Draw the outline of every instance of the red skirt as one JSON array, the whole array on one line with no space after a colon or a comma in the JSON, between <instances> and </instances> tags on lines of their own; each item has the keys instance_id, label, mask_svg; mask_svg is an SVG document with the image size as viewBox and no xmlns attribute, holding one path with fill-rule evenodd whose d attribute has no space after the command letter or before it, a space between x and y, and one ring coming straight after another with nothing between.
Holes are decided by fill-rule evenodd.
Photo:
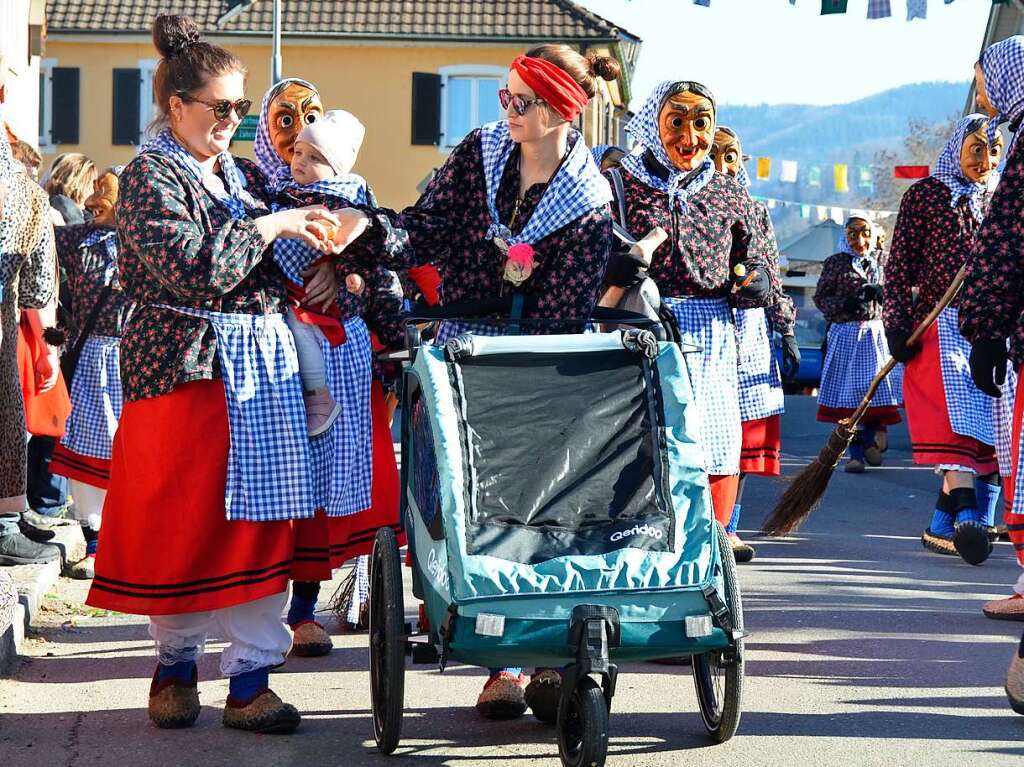
<instances>
[{"instance_id":1,"label":"red skirt","mask_svg":"<svg viewBox=\"0 0 1024 767\"><path fill-rule=\"evenodd\" d=\"M875 427L892 425L900 423L902 419L896 405L877 407L869 407L859 423L864 426ZM849 418L854 414L855 410L850 408L839 408L825 407L819 405L817 411L817 421L822 422L838 423Z\"/></svg>"},{"instance_id":2,"label":"red skirt","mask_svg":"<svg viewBox=\"0 0 1024 767\"><path fill-rule=\"evenodd\" d=\"M1008 482L1004 482L1006 501L1005 521L1010 539L1015 549L1018 563L1024 566L1024 513L1014 513L1015 489L1020 463L1020 458L1022 431L1024 424L1024 365L1018 371L1018 383L1015 396L1012 430L1012 474Z\"/></svg>"},{"instance_id":3,"label":"red skirt","mask_svg":"<svg viewBox=\"0 0 1024 767\"><path fill-rule=\"evenodd\" d=\"M399 475L392 441L387 408L381 383L375 380L371 386L370 399L373 447L373 469L371 489L371 507L361 512L341 517L329 517L322 512L312 519L298 520L294 523L296 532L295 550L291 572L293 580L310 582L331 580L332 571L354 557L371 553L377 530L381 527L391 527L398 533L399 509ZM404 534L400 539L400 545L404 544Z\"/></svg>"},{"instance_id":4,"label":"red skirt","mask_svg":"<svg viewBox=\"0 0 1024 767\"><path fill-rule=\"evenodd\" d=\"M86 603L95 607L143 615L177 614L220 609L257 600L287 589L295 536L292 521L256 522L226 520L224 499L229 441L227 411L222 381L201 380L179 385L169 394L125 404L113 444L109 483L95 568L97 572Z\"/></svg>"},{"instance_id":5,"label":"red skirt","mask_svg":"<svg viewBox=\"0 0 1024 767\"><path fill-rule=\"evenodd\" d=\"M994 446L954 432L950 421L942 377L937 324L933 324L921 338L921 351L905 366L904 381L904 400L912 446L914 463L927 465L940 464L956 464L975 469L980 476L999 471Z\"/></svg>"},{"instance_id":6,"label":"red skirt","mask_svg":"<svg viewBox=\"0 0 1024 767\"><path fill-rule=\"evenodd\" d=\"M765 418L742 422L742 444L740 462L740 473L768 476L778 476L780 472L781 442L781 415L774 415Z\"/></svg>"},{"instance_id":7,"label":"red skirt","mask_svg":"<svg viewBox=\"0 0 1024 767\"><path fill-rule=\"evenodd\" d=\"M102 489L107 489L110 478L110 459L104 459L83 455L69 449L59 442L53 452L49 469L51 474L60 475Z\"/></svg>"}]
</instances>

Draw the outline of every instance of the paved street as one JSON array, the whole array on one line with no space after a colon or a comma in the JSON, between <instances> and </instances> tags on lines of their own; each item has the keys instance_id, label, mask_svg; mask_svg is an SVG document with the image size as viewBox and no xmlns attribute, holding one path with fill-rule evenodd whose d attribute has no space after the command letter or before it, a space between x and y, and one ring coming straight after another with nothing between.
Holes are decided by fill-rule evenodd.
<instances>
[{"instance_id":1,"label":"paved street","mask_svg":"<svg viewBox=\"0 0 1024 767\"><path fill-rule=\"evenodd\" d=\"M923 765L1020 765L1024 752L1024 718L1009 711L1002 688L1009 658L1024 625L989 621L979 612L983 600L1005 594L1018 573L1009 544L1000 543L987 564L977 568L924 551L918 540L935 496L936 477L910 465L905 430L894 430L887 466L859 477L837 474L822 508L796 537L777 541L747 537L758 546L758 559L740 569L750 631L747 694L738 737L725 746L709 747L701 726L688 670L644 664L625 667L611 719L610 765ZM201 668L203 713L193 731L159 731L148 724L144 707L154 660L142 620L129 616L95 615L76 607L85 593L81 584L64 581L42 615L48 624L35 639L15 679L0 681L0 765L16 766L143 765L246 765L558 765L554 732L531 719L499 724L480 721L472 707L483 677L475 668L417 669L407 676L405 739L396 755L387 760L372 750L365 634L336 634L334 654L321 660L294 659L271 679L277 692L303 710L304 724L295 736L255 736L222 730L219 720L228 685L215 678L217 645L210 645ZM813 401L791 397L784 427L787 474L791 474L820 448L829 429L813 422ZM780 481L750 481L743 528L754 531L779 491Z\"/></svg>"}]
</instances>

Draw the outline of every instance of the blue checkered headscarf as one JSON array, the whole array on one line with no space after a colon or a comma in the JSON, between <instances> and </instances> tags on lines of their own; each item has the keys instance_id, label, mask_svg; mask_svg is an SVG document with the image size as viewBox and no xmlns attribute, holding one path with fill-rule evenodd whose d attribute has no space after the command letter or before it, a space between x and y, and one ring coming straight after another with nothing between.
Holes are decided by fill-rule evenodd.
<instances>
[{"instance_id":1,"label":"blue checkered headscarf","mask_svg":"<svg viewBox=\"0 0 1024 767\"><path fill-rule=\"evenodd\" d=\"M191 174L211 195L231 213L232 218L238 219L247 218L247 209L263 207L254 197L246 190L246 181L242 172L238 169L230 152L226 151L217 156L226 185L218 183L219 179L205 173L197 160L175 140L168 127L142 146L139 153L156 153L169 157Z\"/></svg>"},{"instance_id":2,"label":"blue checkered headscarf","mask_svg":"<svg viewBox=\"0 0 1024 767\"><path fill-rule=\"evenodd\" d=\"M290 165L279 156L270 139L269 132L269 105L272 99L290 84L297 83L319 93L318 89L311 83L300 78L287 78L278 82L266 92L262 100L254 144L254 150L257 164L267 180L268 187L274 195L292 181Z\"/></svg>"},{"instance_id":3,"label":"blue checkered headscarf","mask_svg":"<svg viewBox=\"0 0 1024 767\"><path fill-rule=\"evenodd\" d=\"M573 129L570 133L569 140L571 147L567 156L546 188L540 201L518 235L513 235L506 225L501 223L496 203L498 190L505 168L515 146L509 132L507 122L503 120L485 125L481 128L481 140L488 209L492 220L486 235L487 239L500 238L509 244L526 243L533 244L591 211L610 203L612 199L610 187L600 172L581 135Z\"/></svg>"},{"instance_id":4,"label":"blue checkered headscarf","mask_svg":"<svg viewBox=\"0 0 1024 767\"><path fill-rule=\"evenodd\" d=\"M1014 122L1024 114L1024 36L1016 35L991 45L983 52L981 58L981 65L985 81L985 88L990 102L998 110L998 114L989 123L989 142L993 141L999 125L1004 122ZM1016 138L1016 133L1011 141L1011 148ZM1009 146L1005 152L1008 157L1010 150Z\"/></svg>"},{"instance_id":5,"label":"blue checkered headscarf","mask_svg":"<svg viewBox=\"0 0 1024 767\"><path fill-rule=\"evenodd\" d=\"M854 269L870 283L877 283L880 276L880 271L877 258L873 255L873 251L869 251L868 255L862 256L856 253L850 245L846 232L847 228L852 220L860 220L865 221L874 229L874 224L859 216L850 216L843 227L843 231L838 244L838 252L849 255Z\"/></svg>"},{"instance_id":6,"label":"blue checkered headscarf","mask_svg":"<svg viewBox=\"0 0 1024 767\"><path fill-rule=\"evenodd\" d=\"M971 125L977 125L979 120L986 122L988 118L980 114L972 114L960 119L937 160L932 176L948 187L951 194L951 207L955 207L963 197L969 198L971 211L977 221L981 221L983 217L982 205L987 185L972 182L963 175L960 158L964 142L971 131Z\"/></svg>"},{"instance_id":7,"label":"blue checkered headscarf","mask_svg":"<svg viewBox=\"0 0 1024 767\"><path fill-rule=\"evenodd\" d=\"M651 188L668 193L671 205L677 206L680 211L685 213L688 198L704 187L711 179L715 170L713 162L707 157L699 168L689 171L682 171L676 168L670 160L663 146L658 123L660 113L665 101L684 81L662 81L654 90L625 128L633 139L651 153L668 172L667 180L650 172L646 165L642 154L630 154L623 158L622 165L633 175Z\"/></svg>"},{"instance_id":8,"label":"blue checkered headscarf","mask_svg":"<svg viewBox=\"0 0 1024 767\"><path fill-rule=\"evenodd\" d=\"M87 249L97 244L103 244L107 258L104 273L104 284L109 285L115 289L119 289L117 266L117 233L115 229L96 228L85 237L79 244L79 249Z\"/></svg>"}]
</instances>

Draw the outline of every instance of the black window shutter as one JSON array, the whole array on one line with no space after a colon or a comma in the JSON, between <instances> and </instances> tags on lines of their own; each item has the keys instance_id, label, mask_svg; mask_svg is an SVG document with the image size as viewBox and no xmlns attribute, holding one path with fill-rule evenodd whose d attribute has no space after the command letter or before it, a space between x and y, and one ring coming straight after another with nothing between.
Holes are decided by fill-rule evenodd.
<instances>
[{"instance_id":1,"label":"black window shutter","mask_svg":"<svg viewBox=\"0 0 1024 767\"><path fill-rule=\"evenodd\" d=\"M79 144L80 79L80 72L79 68L56 67L51 70L51 143L56 144Z\"/></svg>"},{"instance_id":2,"label":"black window shutter","mask_svg":"<svg viewBox=\"0 0 1024 767\"><path fill-rule=\"evenodd\" d=\"M441 76L437 74L414 72L412 76L412 145L435 145L440 144Z\"/></svg>"},{"instance_id":3,"label":"black window shutter","mask_svg":"<svg viewBox=\"0 0 1024 767\"><path fill-rule=\"evenodd\" d=\"M140 95L141 69L120 69L114 68L113 76L112 144L117 145L138 145L140 136Z\"/></svg>"}]
</instances>

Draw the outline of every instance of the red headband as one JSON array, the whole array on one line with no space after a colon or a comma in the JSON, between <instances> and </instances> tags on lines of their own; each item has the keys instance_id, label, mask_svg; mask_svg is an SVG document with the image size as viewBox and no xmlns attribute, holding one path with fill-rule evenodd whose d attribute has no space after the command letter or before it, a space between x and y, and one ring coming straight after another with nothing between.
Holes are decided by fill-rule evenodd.
<instances>
[{"instance_id":1,"label":"red headband","mask_svg":"<svg viewBox=\"0 0 1024 767\"><path fill-rule=\"evenodd\" d=\"M529 57L521 55L512 62L510 68L516 71L525 83L546 103L567 121L573 121L589 102L589 97L580 85L564 70L549 61L536 57Z\"/></svg>"}]
</instances>

